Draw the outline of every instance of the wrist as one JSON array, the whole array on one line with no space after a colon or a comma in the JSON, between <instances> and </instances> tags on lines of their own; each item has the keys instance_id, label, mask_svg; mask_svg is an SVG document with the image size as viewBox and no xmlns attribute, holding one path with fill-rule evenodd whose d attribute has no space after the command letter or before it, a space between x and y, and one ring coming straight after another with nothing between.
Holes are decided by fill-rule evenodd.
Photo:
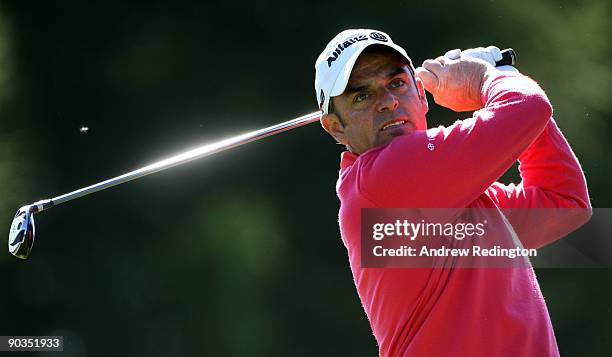
<instances>
[{"instance_id":1,"label":"wrist","mask_svg":"<svg viewBox=\"0 0 612 357\"><path fill-rule=\"evenodd\" d=\"M481 93L485 92L488 87L493 79L499 75L500 73L495 67L488 65L486 68L481 80L480 87L480 93Z\"/></svg>"},{"instance_id":2,"label":"wrist","mask_svg":"<svg viewBox=\"0 0 612 357\"><path fill-rule=\"evenodd\" d=\"M515 73L511 72L506 72L498 70L496 67L490 66L486 71L484 75L483 75L480 92L482 107L485 107L488 100L490 90L494 82L501 77L506 77Z\"/></svg>"},{"instance_id":3,"label":"wrist","mask_svg":"<svg viewBox=\"0 0 612 357\"><path fill-rule=\"evenodd\" d=\"M480 69L480 72L478 76L479 82L476 82L476 86L472 87L473 88L472 97L477 104L476 110L483 108L486 102L484 94L490 83L492 79L496 77L498 71L493 66L484 63L484 60Z\"/></svg>"}]
</instances>

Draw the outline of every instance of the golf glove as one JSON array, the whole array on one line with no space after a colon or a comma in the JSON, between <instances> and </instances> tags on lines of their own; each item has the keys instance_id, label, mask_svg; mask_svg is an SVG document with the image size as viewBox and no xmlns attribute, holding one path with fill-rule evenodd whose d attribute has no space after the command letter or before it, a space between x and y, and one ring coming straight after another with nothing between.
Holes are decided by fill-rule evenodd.
<instances>
[{"instance_id":1,"label":"golf glove","mask_svg":"<svg viewBox=\"0 0 612 357\"><path fill-rule=\"evenodd\" d=\"M489 46L485 48L481 47L473 48L462 51L460 49L456 49L450 50L445 53L444 57L455 60L464 57L478 58L487 62L494 66L495 66L496 62L502 59L502 55L500 49L495 46ZM496 67L499 70L504 71L508 71L519 72L515 67L507 65Z\"/></svg>"}]
</instances>

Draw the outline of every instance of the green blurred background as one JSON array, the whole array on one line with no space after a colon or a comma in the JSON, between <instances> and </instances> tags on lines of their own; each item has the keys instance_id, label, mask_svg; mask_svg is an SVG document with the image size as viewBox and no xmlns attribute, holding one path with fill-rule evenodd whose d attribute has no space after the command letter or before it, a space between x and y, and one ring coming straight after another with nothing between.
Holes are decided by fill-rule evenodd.
<instances>
[{"instance_id":1,"label":"green blurred background","mask_svg":"<svg viewBox=\"0 0 612 357\"><path fill-rule=\"evenodd\" d=\"M610 41L612 11L610 1L368 1L269 1L244 2L226 1L209 4L198 0L172 3L107 1L88 4L75 1L52 2L0 1L0 231L8 231L12 216L20 205L64 193L129 171L199 144L280 122L316 110L313 64L320 51L335 33L350 27L378 28L389 33L418 63L452 49L494 44L501 48L512 47L518 52L520 70L543 85L554 107L557 120L584 166L594 207L612 207L612 147ZM8 253L0 254L2 280L0 335L64 335L66 356L374 356L378 352L353 284L345 251L338 234L335 183L341 149L315 124L114 188L37 215L38 238L30 261L19 261ZM537 271L563 357L611 355L612 271L603 269L543 269ZM433 106L428 117L430 125L447 124L466 116ZM512 171L503 180L517 179Z\"/></svg>"}]
</instances>

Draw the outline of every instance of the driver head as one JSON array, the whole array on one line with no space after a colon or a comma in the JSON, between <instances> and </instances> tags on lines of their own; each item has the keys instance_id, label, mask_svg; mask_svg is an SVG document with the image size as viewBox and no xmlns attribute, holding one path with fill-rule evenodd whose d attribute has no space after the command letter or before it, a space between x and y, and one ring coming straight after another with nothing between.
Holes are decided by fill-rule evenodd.
<instances>
[{"instance_id":1,"label":"driver head","mask_svg":"<svg viewBox=\"0 0 612 357\"><path fill-rule=\"evenodd\" d=\"M15 256L22 259L27 259L33 246L34 241L35 227L34 225L33 206L31 205L20 207L13 220L9 234L8 247L10 252Z\"/></svg>"}]
</instances>

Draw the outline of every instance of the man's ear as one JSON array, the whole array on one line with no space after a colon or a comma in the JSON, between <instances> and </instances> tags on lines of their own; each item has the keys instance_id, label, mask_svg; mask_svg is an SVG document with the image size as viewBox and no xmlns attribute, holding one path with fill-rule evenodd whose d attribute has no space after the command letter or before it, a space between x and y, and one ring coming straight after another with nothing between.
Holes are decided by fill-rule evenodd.
<instances>
[{"instance_id":1,"label":"man's ear","mask_svg":"<svg viewBox=\"0 0 612 357\"><path fill-rule=\"evenodd\" d=\"M333 113L329 114L326 114L321 117L320 122L325 131L329 133L339 144L347 145L348 141L344 130L344 126L337 115Z\"/></svg>"},{"instance_id":2,"label":"man's ear","mask_svg":"<svg viewBox=\"0 0 612 357\"><path fill-rule=\"evenodd\" d=\"M415 76L415 81L420 101L425 113L429 112L428 111L428 104L427 100L423 83L420 78L419 78Z\"/></svg>"}]
</instances>

